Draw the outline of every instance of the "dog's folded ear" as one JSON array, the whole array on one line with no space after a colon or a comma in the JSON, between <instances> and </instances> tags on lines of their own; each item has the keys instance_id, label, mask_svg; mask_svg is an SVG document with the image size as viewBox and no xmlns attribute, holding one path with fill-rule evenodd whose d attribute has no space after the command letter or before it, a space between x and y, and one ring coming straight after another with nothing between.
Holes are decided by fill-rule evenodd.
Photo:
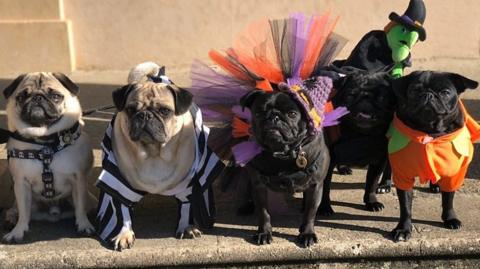
<instances>
[{"instance_id":1,"label":"dog's folded ear","mask_svg":"<svg viewBox=\"0 0 480 269\"><path fill-rule=\"evenodd\" d=\"M415 71L407 75L396 79L392 79L392 88L395 95L397 99L402 100L407 100L406 93L409 86L409 85L413 78L419 76L421 71Z\"/></svg>"},{"instance_id":2,"label":"dog's folded ear","mask_svg":"<svg viewBox=\"0 0 480 269\"><path fill-rule=\"evenodd\" d=\"M250 108L256 98L261 95L264 94L264 91L260 90L253 90L241 97L240 102L240 106L241 104L242 108L246 108L244 107Z\"/></svg>"},{"instance_id":3,"label":"dog's folded ear","mask_svg":"<svg viewBox=\"0 0 480 269\"><path fill-rule=\"evenodd\" d=\"M26 74L21 74L10 84L3 90L4 97L8 99L13 93L15 90L23 80L25 78Z\"/></svg>"},{"instance_id":4,"label":"dog's folded ear","mask_svg":"<svg viewBox=\"0 0 480 269\"><path fill-rule=\"evenodd\" d=\"M171 92L174 98L175 108L175 115L180 115L186 113L190 108L192 104L193 96L190 92L185 89L182 88L175 85L176 84L170 84L172 85L167 85L167 87Z\"/></svg>"},{"instance_id":5,"label":"dog's folded ear","mask_svg":"<svg viewBox=\"0 0 480 269\"><path fill-rule=\"evenodd\" d=\"M337 79L333 80L333 88L338 92L342 90L346 83L349 78L349 76L347 75L345 76L340 77Z\"/></svg>"},{"instance_id":6,"label":"dog's folded ear","mask_svg":"<svg viewBox=\"0 0 480 269\"><path fill-rule=\"evenodd\" d=\"M134 85L132 84L128 84L124 86L115 90L116 91L112 92L112 98L117 111L121 111L124 109L127 98L129 94L134 87Z\"/></svg>"},{"instance_id":7,"label":"dog's folded ear","mask_svg":"<svg viewBox=\"0 0 480 269\"><path fill-rule=\"evenodd\" d=\"M51 74L69 91L74 95L77 95L79 91L79 87L68 77L65 74L61 73L55 72Z\"/></svg>"},{"instance_id":8,"label":"dog's folded ear","mask_svg":"<svg viewBox=\"0 0 480 269\"><path fill-rule=\"evenodd\" d=\"M474 89L478 87L478 82L467 78L461 75L454 73L447 73L448 77L455 87L457 91L458 95L459 94L463 92L467 89Z\"/></svg>"}]
</instances>

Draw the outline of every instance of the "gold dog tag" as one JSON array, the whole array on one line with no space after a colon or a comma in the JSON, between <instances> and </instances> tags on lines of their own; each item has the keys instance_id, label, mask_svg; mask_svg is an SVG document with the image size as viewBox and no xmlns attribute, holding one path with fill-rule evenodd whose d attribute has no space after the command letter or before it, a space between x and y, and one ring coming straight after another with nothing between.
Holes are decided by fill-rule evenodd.
<instances>
[{"instance_id":1,"label":"gold dog tag","mask_svg":"<svg viewBox=\"0 0 480 269\"><path fill-rule=\"evenodd\" d=\"M299 168L303 168L302 169L306 167L308 163L308 161L306 157L306 153L304 151L300 151L296 159L296 164Z\"/></svg>"}]
</instances>

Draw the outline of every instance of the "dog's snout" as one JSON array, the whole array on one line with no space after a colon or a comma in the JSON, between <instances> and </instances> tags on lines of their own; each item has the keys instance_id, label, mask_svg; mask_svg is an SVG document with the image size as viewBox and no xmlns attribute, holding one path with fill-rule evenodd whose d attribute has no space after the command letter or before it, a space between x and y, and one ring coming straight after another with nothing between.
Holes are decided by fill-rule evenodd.
<instances>
[{"instance_id":1,"label":"dog's snout","mask_svg":"<svg viewBox=\"0 0 480 269\"><path fill-rule=\"evenodd\" d=\"M140 119L148 121L148 120L152 119L153 116L151 112L147 111L143 111L139 113L138 116Z\"/></svg>"},{"instance_id":2,"label":"dog's snout","mask_svg":"<svg viewBox=\"0 0 480 269\"><path fill-rule=\"evenodd\" d=\"M279 122L280 118L279 119L278 115L273 115L272 118L272 122L276 124L277 123Z\"/></svg>"},{"instance_id":3,"label":"dog's snout","mask_svg":"<svg viewBox=\"0 0 480 269\"><path fill-rule=\"evenodd\" d=\"M41 101L43 97L40 95L34 95L32 98L33 101L36 102L40 102Z\"/></svg>"},{"instance_id":4,"label":"dog's snout","mask_svg":"<svg viewBox=\"0 0 480 269\"><path fill-rule=\"evenodd\" d=\"M361 93L361 96L365 98L368 98L373 97L373 93L369 91L365 91Z\"/></svg>"},{"instance_id":5,"label":"dog's snout","mask_svg":"<svg viewBox=\"0 0 480 269\"><path fill-rule=\"evenodd\" d=\"M431 92L426 92L424 95L425 101L428 102L432 100L433 98L434 100L434 94Z\"/></svg>"}]
</instances>

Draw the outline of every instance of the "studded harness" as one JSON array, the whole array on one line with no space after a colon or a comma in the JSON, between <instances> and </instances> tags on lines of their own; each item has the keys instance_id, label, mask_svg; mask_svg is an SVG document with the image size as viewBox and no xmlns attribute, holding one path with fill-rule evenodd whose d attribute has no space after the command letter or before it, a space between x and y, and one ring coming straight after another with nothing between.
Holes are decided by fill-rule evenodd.
<instances>
[{"instance_id":1,"label":"studded harness","mask_svg":"<svg viewBox=\"0 0 480 269\"><path fill-rule=\"evenodd\" d=\"M33 139L34 138L27 138L21 135L17 132L10 132L9 136L17 140L24 142L44 146L38 150L29 149L23 150L13 148L7 151L7 155L8 159L12 158L37 160L41 161L43 165L42 174L42 181L44 185L44 189L42 192L42 196L48 199L51 199L55 197L54 180L54 176L50 167L55 153L59 152L75 142L81 136L81 130L79 122L76 122L71 128L46 136Z\"/></svg>"}]
</instances>

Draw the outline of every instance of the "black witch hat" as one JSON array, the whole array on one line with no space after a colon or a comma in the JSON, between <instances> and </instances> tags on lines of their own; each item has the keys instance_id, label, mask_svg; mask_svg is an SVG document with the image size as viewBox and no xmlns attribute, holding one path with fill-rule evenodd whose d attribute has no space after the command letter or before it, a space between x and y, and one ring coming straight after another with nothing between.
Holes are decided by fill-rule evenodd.
<instances>
[{"instance_id":1,"label":"black witch hat","mask_svg":"<svg viewBox=\"0 0 480 269\"><path fill-rule=\"evenodd\" d=\"M420 40L423 41L426 39L426 32L424 28L423 29L423 24L425 20L426 14L426 9L423 0L410 0L410 2L407 9L403 15L399 16L397 13L393 12L389 15L389 19L407 27L410 29L418 31Z\"/></svg>"}]
</instances>

